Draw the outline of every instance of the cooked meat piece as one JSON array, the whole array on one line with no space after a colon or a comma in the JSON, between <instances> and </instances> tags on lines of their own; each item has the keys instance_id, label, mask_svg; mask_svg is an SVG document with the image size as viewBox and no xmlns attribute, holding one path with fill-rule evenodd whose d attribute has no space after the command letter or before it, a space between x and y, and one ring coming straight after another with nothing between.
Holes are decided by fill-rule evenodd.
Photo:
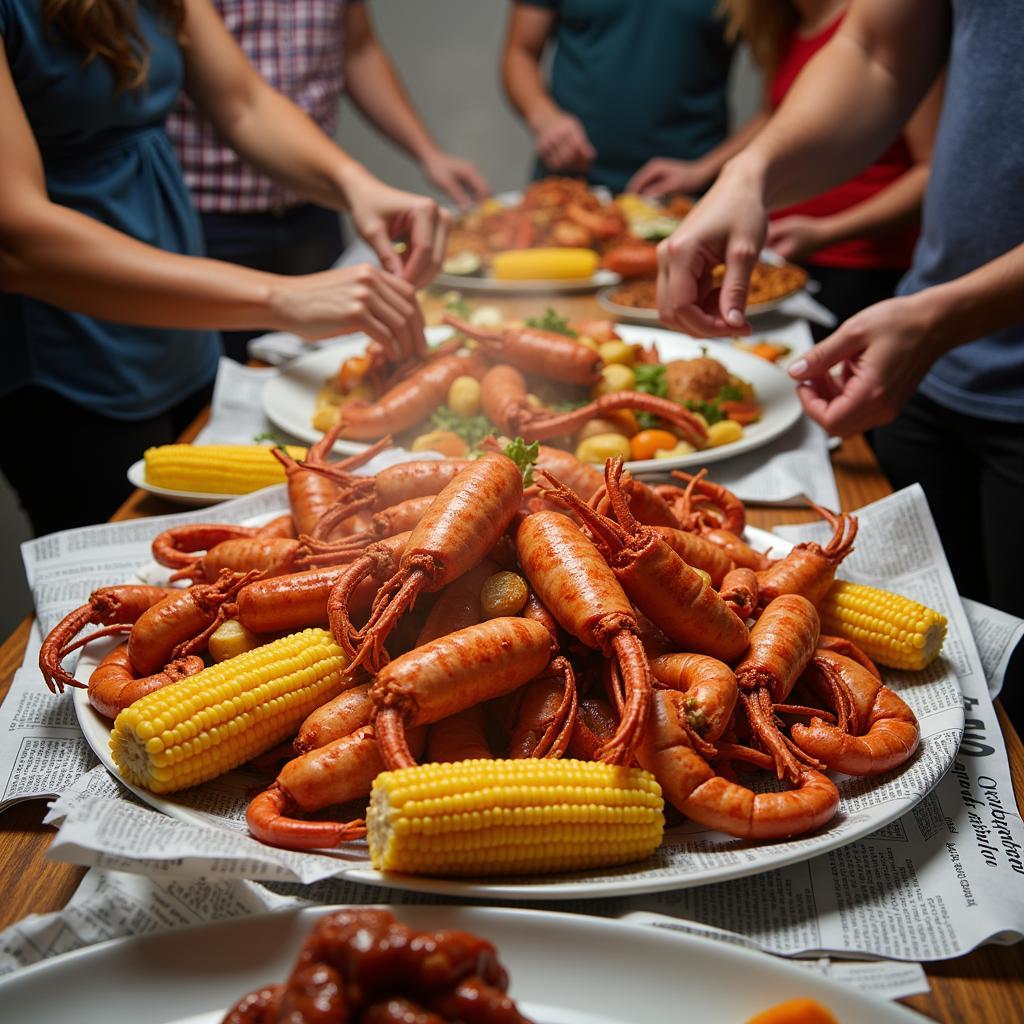
<instances>
[{"instance_id":1,"label":"cooked meat piece","mask_svg":"<svg viewBox=\"0 0 1024 1024\"><path fill-rule=\"evenodd\" d=\"M666 377L669 397L677 402L695 401L702 402L708 401L716 397L722 388L730 383L730 374L724 365L710 357L705 356L687 360L676 360L666 363Z\"/></svg>"}]
</instances>

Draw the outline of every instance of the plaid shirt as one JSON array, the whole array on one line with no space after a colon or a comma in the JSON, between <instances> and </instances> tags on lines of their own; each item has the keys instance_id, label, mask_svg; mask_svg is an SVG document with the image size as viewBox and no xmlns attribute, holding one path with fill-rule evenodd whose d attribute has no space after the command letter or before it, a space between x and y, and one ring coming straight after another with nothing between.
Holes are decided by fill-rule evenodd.
<instances>
[{"instance_id":1,"label":"plaid shirt","mask_svg":"<svg viewBox=\"0 0 1024 1024\"><path fill-rule=\"evenodd\" d=\"M340 99L344 88L343 39L344 9L351 0L215 0L215 5L228 28L254 66L269 84L287 96L309 115L330 138L334 136ZM249 167L235 151L221 143L212 125L200 117L191 101L183 93L168 118L167 131L175 146L197 208L202 212L247 213L281 210L303 201Z\"/></svg>"}]
</instances>

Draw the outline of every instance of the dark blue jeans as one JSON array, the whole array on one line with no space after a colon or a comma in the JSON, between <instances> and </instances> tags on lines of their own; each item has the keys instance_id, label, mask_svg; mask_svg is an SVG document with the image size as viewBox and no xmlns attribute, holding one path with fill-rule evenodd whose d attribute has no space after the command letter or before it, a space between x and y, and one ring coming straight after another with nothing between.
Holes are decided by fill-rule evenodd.
<instances>
[{"instance_id":1,"label":"dark blue jeans","mask_svg":"<svg viewBox=\"0 0 1024 1024\"><path fill-rule=\"evenodd\" d=\"M296 275L313 273L329 269L342 253L344 246L339 213L309 203L278 212L228 214L204 213L201 217L209 257L276 274ZM266 332L255 329L222 332L225 354L239 362L246 362L247 340Z\"/></svg>"}]
</instances>

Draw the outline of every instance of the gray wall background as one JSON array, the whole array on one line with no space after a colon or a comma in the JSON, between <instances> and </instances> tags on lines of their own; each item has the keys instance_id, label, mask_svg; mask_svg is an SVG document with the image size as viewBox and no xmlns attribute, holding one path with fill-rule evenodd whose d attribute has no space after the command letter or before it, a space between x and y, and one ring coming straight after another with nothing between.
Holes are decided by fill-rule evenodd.
<instances>
[{"instance_id":1,"label":"gray wall background","mask_svg":"<svg viewBox=\"0 0 1024 1024\"><path fill-rule=\"evenodd\" d=\"M508 9L506 0L372 0L371 9L378 32L425 123L444 149L474 160L497 191L522 185L532 162L530 138L507 104L498 78L497 59ZM5 480L0 476L0 627L0 638L7 636L31 607L19 552L20 541L30 538L29 526ZM390 143L374 133L346 101L340 118L339 137L346 149L387 182L421 192L427 186L416 165ZM731 93L734 123L742 123L757 107L760 85L747 57L743 53L735 64ZM53 478L54 500L74 500L61 491L59 473L52 470L52 453L40 453L40 470Z\"/></svg>"}]
</instances>

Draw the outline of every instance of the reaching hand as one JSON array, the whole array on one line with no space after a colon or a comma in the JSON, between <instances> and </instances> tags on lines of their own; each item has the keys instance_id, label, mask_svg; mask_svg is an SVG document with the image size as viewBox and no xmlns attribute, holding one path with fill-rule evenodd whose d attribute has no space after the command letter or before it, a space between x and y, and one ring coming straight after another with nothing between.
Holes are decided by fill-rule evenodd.
<instances>
[{"instance_id":1,"label":"reaching hand","mask_svg":"<svg viewBox=\"0 0 1024 1024\"><path fill-rule=\"evenodd\" d=\"M275 278L271 297L275 326L298 334L307 341L361 330L378 343L389 361L396 363L427 353L423 319L412 284L389 272L367 264L294 277Z\"/></svg>"},{"instance_id":2,"label":"reaching hand","mask_svg":"<svg viewBox=\"0 0 1024 1024\"><path fill-rule=\"evenodd\" d=\"M944 351L935 339L927 309L926 292L920 295L890 299L866 308L845 322L831 335L789 367L790 375L799 380L798 395L807 414L834 436L846 437L892 421L913 393L933 362Z\"/></svg>"},{"instance_id":3,"label":"reaching hand","mask_svg":"<svg viewBox=\"0 0 1024 1024\"><path fill-rule=\"evenodd\" d=\"M786 260L797 260L815 251L829 242L823 230L823 218L791 215L769 223L766 241L767 247Z\"/></svg>"},{"instance_id":4,"label":"reaching hand","mask_svg":"<svg viewBox=\"0 0 1024 1024\"><path fill-rule=\"evenodd\" d=\"M392 188L369 174L360 173L348 185L348 195L352 219L358 231L375 251L385 269L418 287L428 283L436 274L443 259L451 216L429 197ZM406 238L408 249L402 258L394 248L393 239Z\"/></svg>"},{"instance_id":5,"label":"reaching hand","mask_svg":"<svg viewBox=\"0 0 1024 1024\"><path fill-rule=\"evenodd\" d=\"M433 184L448 194L456 203L460 210L465 210L474 202L482 199L489 195L491 191L489 184L472 162L441 151L437 152L423 159L422 164L424 173Z\"/></svg>"},{"instance_id":6,"label":"reaching hand","mask_svg":"<svg viewBox=\"0 0 1024 1024\"><path fill-rule=\"evenodd\" d=\"M696 162L664 158L653 158L641 167L627 184L626 191L657 198L676 193L682 193L690 195L700 192L708 182L708 176Z\"/></svg>"},{"instance_id":7,"label":"reaching hand","mask_svg":"<svg viewBox=\"0 0 1024 1024\"><path fill-rule=\"evenodd\" d=\"M593 162L596 152L586 135L584 128L577 118L563 111L559 111L541 123L535 130L535 139L538 152L543 162L550 170L565 173L585 173Z\"/></svg>"},{"instance_id":8,"label":"reaching hand","mask_svg":"<svg viewBox=\"0 0 1024 1024\"><path fill-rule=\"evenodd\" d=\"M687 216L669 238L659 244L657 293L659 314L661 321L696 336L709 337L751 333L744 314L750 277L762 247L767 223L767 215L759 187L743 178L730 175L726 169L712 188ZM724 261L726 269L720 285L714 278L713 270Z\"/></svg>"}]
</instances>

